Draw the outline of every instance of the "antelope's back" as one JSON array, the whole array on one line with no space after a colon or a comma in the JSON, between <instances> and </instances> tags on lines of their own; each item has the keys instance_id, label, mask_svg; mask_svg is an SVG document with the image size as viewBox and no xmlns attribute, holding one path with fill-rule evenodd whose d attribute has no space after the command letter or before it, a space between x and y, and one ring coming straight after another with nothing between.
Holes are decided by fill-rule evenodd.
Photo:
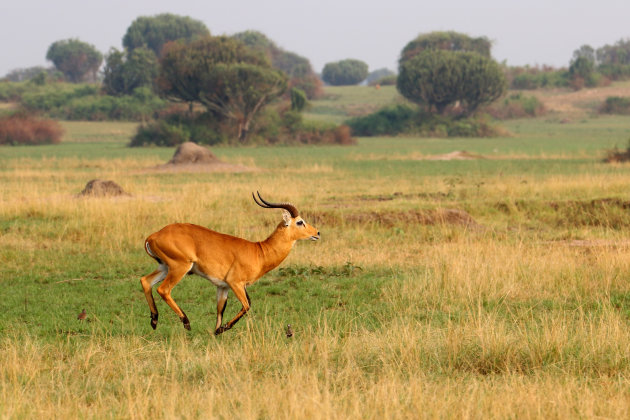
<instances>
[{"instance_id":1,"label":"antelope's back","mask_svg":"<svg viewBox=\"0 0 630 420\"><path fill-rule=\"evenodd\" d=\"M162 259L182 261L197 264L197 268L211 276L223 279L236 259L252 260L257 258L256 247L255 243L233 236L221 233L199 225L184 223L174 223L166 226L148 237L147 241L153 253Z\"/></svg>"}]
</instances>

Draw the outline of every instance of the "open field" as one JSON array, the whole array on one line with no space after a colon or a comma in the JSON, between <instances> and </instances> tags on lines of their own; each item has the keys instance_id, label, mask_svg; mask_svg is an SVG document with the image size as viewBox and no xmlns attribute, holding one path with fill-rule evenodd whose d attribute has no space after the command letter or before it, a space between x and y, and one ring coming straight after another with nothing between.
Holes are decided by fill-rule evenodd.
<instances>
[{"instance_id":1,"label":"open field","mask_svg":"<svg viewBox=\"0 0 630 420\"><path fill-rule=\"evenodd\" d=\"M567 123L559 112L539 119L507 122L511 137L489 139L369 138L352 147L215 148L214 152L225 161L258 169L242 173L160 173L150 169L172 157L173 148L130 149L124 146L135 125L112 123L64 123L66 139L58 146L1 148L0 158L0 418L358 418L630 418L630 165L601 163L605 148L626 146L630 135L629 118L582 116ZM189 316L193 331L185 331L176 315L161 300L159 328L153 332L139 278L156 267L143 250L144 237L168 223L185 220L253 240L263 240L280 220L280 211L260 209L250 198L256 189L270 200L290 200L323 235L319 243L300 242L281 266L249 288L253 309L233 329L218 337L212 335L216 312L214 286L197 276L185 277L172 294ZM132 196L88 199L75 197L92 178L113 179ZM459 150L483 155L485 159L440 161L426 158ZM346 115L361 104L336 91ZM225 317L233 317L241 307L231 293ZM471 218L431 218L449 208ZM291 323L296 335L287 340L283 329ZM75 319L84 307L88 313L85 322Z\"/></svg>"}]
</instances>

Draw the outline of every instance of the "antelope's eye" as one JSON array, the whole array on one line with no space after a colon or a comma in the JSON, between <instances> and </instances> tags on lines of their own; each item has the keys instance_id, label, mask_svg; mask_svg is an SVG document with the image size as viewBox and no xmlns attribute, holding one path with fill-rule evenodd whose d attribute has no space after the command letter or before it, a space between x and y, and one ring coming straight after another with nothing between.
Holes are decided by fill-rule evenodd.
<instances>
[{"instance_id":1,"label":"antelope's eye","mask_svg":"<svg viewBox=\"0 0 630 420\"><path fill-rule=\"evenodd\" d=\"M302 226L304 225L304 221L302 220L300 220L296 222L297 225Z\"/></svg>"}]
</instances>

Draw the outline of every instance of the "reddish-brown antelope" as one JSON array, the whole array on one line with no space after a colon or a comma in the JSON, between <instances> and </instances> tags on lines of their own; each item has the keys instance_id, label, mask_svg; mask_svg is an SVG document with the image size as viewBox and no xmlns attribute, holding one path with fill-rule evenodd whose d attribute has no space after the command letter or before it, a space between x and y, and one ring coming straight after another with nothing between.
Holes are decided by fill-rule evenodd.
<instances>
[{"instance_id":1,"label":"reddish-brown antelope","mask_svg":"<svg viewBox=\"0 0 630 420\"><path fill-rule=\"evenodd\" d=\"M158 293L180 318L185 329L190 330L190 323L187 317L171 296L172 288L187 274L197 274L207 279L217 287L217 319L214 333L217 335L232 328L237 321L250 309L251 303L246 287L280 264L288 255L297 240L304 239L319 240L319 230L303 221L295 207L288 203L271 203L264 200L257 191L260 202L252 192L255 203L264 208L278 208L283 210L283 220L266 240L259 242L254 242L214 231L198 225L179 223L171 224L152 234L145 240L145 251L160 264L158 269L143 277L141 282L151 313L151 326L155 330L158 320L158 312L152 293L152 287L159 283ZM230 288L243 307L232 320L222 326L222 320Z\"/></svg>"}]
</instances>

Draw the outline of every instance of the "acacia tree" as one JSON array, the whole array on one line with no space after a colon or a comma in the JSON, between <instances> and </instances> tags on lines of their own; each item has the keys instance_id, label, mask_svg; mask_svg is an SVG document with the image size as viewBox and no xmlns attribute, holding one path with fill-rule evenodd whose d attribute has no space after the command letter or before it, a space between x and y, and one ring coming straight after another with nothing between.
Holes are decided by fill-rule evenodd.
<instances>
[{"instance_id":1,"label":"acacia tree","mask_svg":"<svg viewBox=\"0 0 630 420\"><path fill-rule=\"evenodd\" d=\"M323 80L333 86L348 85L355 85L366 79L368 72L368 65L363 61L352 59L347 59L336 62L328 63L323 67L322 76Z\"/></svg>"},{"instance_id":2,"label":"acacia tree","mask_svg":"<svg viewBox=\"0 0 630 420\"><path fill-rule=\"evenodd\" d=\"M200 92L200 102L207 108L221 114L229 119L236 121L238 125L238 138L240 142L245 142L252 120L260 109L279 96L286 90L287 86L286 76L280 71L252 64L235 62L237 63L219 63L214 66L204 82L206 86L220 87L217 89L210 89Z\"/></svg>"},{"instance_id":3,"label":"acacia tree","mask_svg":"<svg viewBox=\"0 0 630 420\"><path fill-rule=\"evenodd\" d=\"M263 107L283 93L287 86L287 76L280 71L272 68L269 62L263 55L252 50L236 39L221 36L202 39L187 44L173 43L165 45L160 63L160 73L157 80L159 89L164 96L173 100L202 104L212 115L234 121L238 127L238 138L241 143L245 141L252 122L257 114Z\"/></svg>"},{"instance_id":4,"label":"acacia tree","mask_svg":"<svg viewBox=\"0 0 630 420\"><path fill-rule=\"evenodd\" d=\"M499 66L495 61L475 53L467 52L457 52L442 50L425 50L400 64L397 85L398 91L409 100L418 104L435 108L438 113L443 114L449 106L459 102L465 115L470 115L476 111L480 105L492 102L498 98L505 92L506 86L505 78Z\"/></svg>"},{"instance_id":5,"label":"acacia tree","mask_svg":"<svg viewBox=\"0 0 630 420\"><path fill-rule=\"evenodd\" d=\"M123 46L129 51L142 47L150 48L159 58L163 47L167 42L183 39L188 41L209 36L210 32L203 22L191 18L168 13L152 16L145 16L139 17L132 22L123 38Z\"/></svg>"},{"instance_id":6,"label":"acacia tree","mask_svg":"<svg viewBox=\"0 0 630 420\"><path fill-rule=\"evenodd\" d=\"M50 45L47 52L46 59L52 62L57 70L63 73L67 80L75 83L90 79L95 82L97 72L102 62L103 56L94 46L81 41L77 39L69 39L57 41Z\"/></svg>"}]
</instances>

